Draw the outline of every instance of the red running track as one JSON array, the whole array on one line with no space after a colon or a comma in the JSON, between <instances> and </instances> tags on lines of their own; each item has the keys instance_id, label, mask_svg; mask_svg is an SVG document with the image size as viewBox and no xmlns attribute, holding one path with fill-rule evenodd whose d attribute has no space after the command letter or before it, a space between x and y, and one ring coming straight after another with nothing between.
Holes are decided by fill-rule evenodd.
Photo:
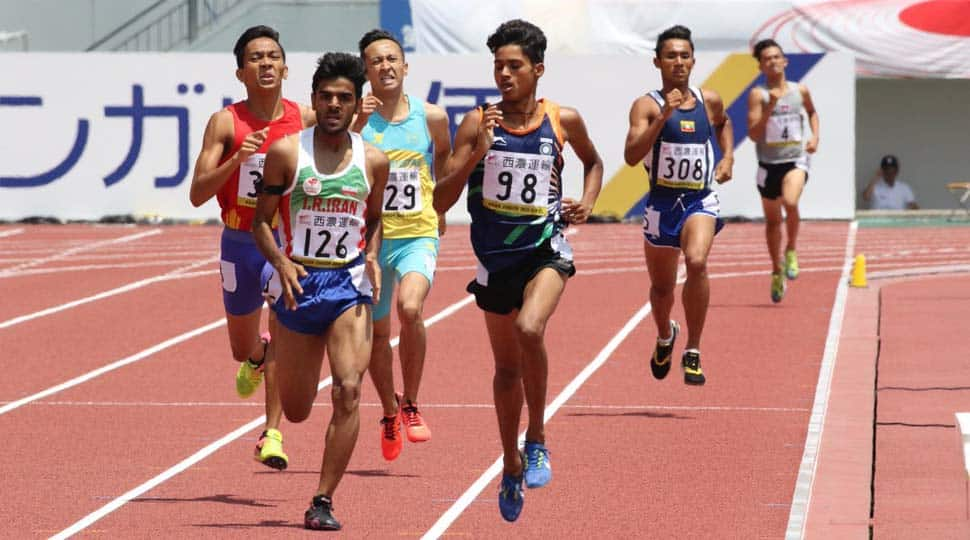
<instances>
[{"instance_id":1,"label":"red running track","mask_svg":"<svg viewBox=\"0 0 970 540\"><path fill-rule=\"evenodd\" d=\"M481 314L463 291L475 267L465 228L454 226L443 240L438 276L426 306L426 319L464 300L464 305L428 328L428 356L420 400L434 435L430 444L407 445L398 461L388 464L380 457L377 430L380 409L369 381L363 396L361 436L349 469L335 497L335 511L349 538L423 536L447 515L455 517L443 534L480 538L512 535L525 537L774 538L784 536L849 229L846 223L812 223L804 225L800 248L803 271L780 305L770 304L762 225L732 223L718 237L711 257L712 301L703 343L706 387L686 387L675 369L664 382L652 380L647 363L655 333L651 317L636 323L649 292L638 226L583 226L571 237L579 269L546 333L551 362L548 400L552 402L598 355L603 362L568 398L546 426L556 476L548 487L527 492L523 515L515 525L502 522L496 508L497 479L485 477L484 491L470 490L500 455L491 395L492 364ZM216 257L219 231L215 228L22 227L25 232L0 237L0 248L12 259L0 266L0 291L6 300L0 316L0 338L3 344L0 427L15 436L17 457L1 462L6 502L0 516L14 536L51 536L92 515L79 529L84 534L116 538L182 537L303 536L302 514L316 485L329 402L325 386L312 417L302 425L282 425L291 468L279 474L250 460L263 403L238 400L223 326ZM10 325L16 318L147 280L144 285ZM34 257L50 260L22 271L61 266L59 273L2 274ZM107 365L115 368L38 398L38 393ZM145 252L156 252L155 266L130 266ZM207 446L206 456L172 469ZM161 231L124 242L120 238L150 231Z\"/></svg>"}]
</instances>

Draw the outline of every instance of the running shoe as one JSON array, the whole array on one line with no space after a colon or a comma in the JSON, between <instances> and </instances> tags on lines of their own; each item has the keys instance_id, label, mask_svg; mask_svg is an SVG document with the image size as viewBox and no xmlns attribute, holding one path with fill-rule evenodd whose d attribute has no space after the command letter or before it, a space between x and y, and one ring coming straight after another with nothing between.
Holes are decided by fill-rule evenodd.
<instances>
[{"instance_id":1,"label":"running shoe","mask_svg":"<svg viewBox=\"0 0 970 540\"><path fill-rule=\"evenodd\" d=\"M390 417L384 417L380 420L381 428L381 448L384 459L388 461L394 461L400 454L403 447L403 437L401 431L401 426L398 415Z\"/></svg>"},{"instance_id":2,"label":"running shoe","mask_svg":"<svg viewBox=\"0 0 970 540\"><path fill-rule=\"evenodd\" d=\"M797 278L799 273L798 259L795 250L787 250L785 254L785 272L788 279L793 280Z\"/></svg>"},{"instance_id":3,"label":"running shoe","mask_svg":"<svg viewBox=\"0 0 970 540\"><path fill-rule=\"evenodd\" d=\"M551 479L552 475L548 449L541 442L531 441L525 441L524 477L525 483L528 488L537 488L545 486Z\"/></svg>"},{"instance_id":4,"label":"running shoe","mask_svg":"<svg viewBox=\"0 0 970 540\"><path fill-rule=\"evenodd\" d=\"M675 340L679 332L679 324L671 319L670 324L672 333L671 342L667 345L661 345L658 341L650 363L651 371L654 377L659 380L665 378L669 371L672 353Z\"/></svg>"},{"instance_id":5,"label":"running shoe","mask_svg":"<svg viewBox=\"0 0 970 540\"><path fill-rule=\"evenodd\" d=\"M429 441L431 437L431 432L415 404L408 399L405 403L402 394L397 394L398 402L404 402L400 410L400 416L401 422L405 427L408 440L413 443Z\"/></svg>"},{"instance_id":6,"label":"running shoe","mask_svg":"<svg viewBox=\"0 0 970 540\"><path fill-rule=\"evenodd\" d=\"M311 506L305 511L304 525L306 529L319 530L340 530L342 525L332 516L332 501L322 495L317 495L312 498Z\"/></svg>"},{"instance_id":7,"label":"running shoe","mask_svg":"<svg viewBox=\"0 0 970 540\"><path fill-rule=\"evenodd\" d=\"M257 363L252 361L252 359L248 359L241 363L236 374L236 391L240 398L247 398L252 395L262 382L263 378L263 360ZM271 338L268 332L261 335L264 352L263 358L265 359L266 351Z\"/></svg>"},{"instance_id":8,"label":"running shoe","mask_svg":"<svg viewBox=\"0 0 970 540\"><path fill-rule=\"evenodd\" d=\"M772 273L771 290L771 298L774 303L777 303L781 302L784 296L786 287L785 276L781 273Z\"/></svg>"},{"instance_id":9,"label":"running shoe","mask_svg":"<svg viewBox=\"0 0 970 540\"><path fill-rule=\"evenodd\" d=\"M684 372L684 384L701 386L705 384L706 380L700 365L700 354L696 351L692 350L690 351L685 351L682 357L682 365Z\"/></svg>"},{"instance_id":10,"label":"running shoe","mask_svg":"<svg viewBox=\"0 0 970 540\"><path fill-rule=\"evenodd\" d=\"M288 457L283 451L282 445L283 441L283 437L280 431L276 429L268 429L263 432L258 440L254 454L255 459L265 465L274 469L281 470L285 470L288 465Z\"/></svg>"},{"instance_id":11,"label":"running shoe","mask_svg":"<svg viewBox=\"0 0 970 540\"><path fill-rule=\"evenodd\" d=\"M499 507L502 517L507 521L512 522L516 521L520 514L524 503L524 492L522 488L523 479L522 476L514 476L503 472L499 495Z\"/></svg>"}]
</instances>

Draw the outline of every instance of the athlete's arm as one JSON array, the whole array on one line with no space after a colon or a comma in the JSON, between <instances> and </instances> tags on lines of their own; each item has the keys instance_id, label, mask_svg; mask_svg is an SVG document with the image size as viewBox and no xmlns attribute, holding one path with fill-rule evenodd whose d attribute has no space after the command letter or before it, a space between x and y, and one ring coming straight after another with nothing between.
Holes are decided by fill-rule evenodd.
<instances>
[{"instance_id":1,"label":"athlete's arm","mask_svg":"<svg viewBox=\"0 0 970 540\"><path fill-rule=\"evenodd\" d=\"M213 114L208 123L203 138L202 148L196 162L190 190L190 201L196 207L200 206L217 194L232 172L261 146L267 135L268 128L248 134L236 154L220 165L219 161L229 149L234 136L232 115L228 110L224 109Z\"/></svg>"},{"instance_id":2,"label":"athlete's arm","mask_svg":"<svg viewBox=\"0 0 970 540\"><path fill-rule=\"evenodd\" d=\"M370 92L362 98L360 106L351 125L350 130L359 134L367 124L371 114L384 104L382 101Z\"/></svg>"},{"instance_id":3,"label":"athlete's arm","mask_svg":"<svg viewBox=\"0 0 970 540\"><path fill-rule=\"evenodd\" d=\"M767 122L776 102L773 103L770 97L768 104L765 104L762 98L763 89L759 87L751 88L748 97L748 115L747 119L748 135L749 139L755 142L763 142L764 140Z\"/></svg>"},{"instance_id":4,"label":"athlete's arm","mask_svg":"<svg viewBox=\"0 0 970 540\"><path fill-rule=\"evenodd\" d=\"M389 161L382 151L369 143L365 143L366 161L369 168L368 178L372 181L371 189L367 203L367 213L365 217L366 229L365 268L372 283L372 299L375 304L380 301L381 273L379 255L383 235L382 222L382 210L383 196L389 173Z\"/></svg>"},{"instance_id":5,"label":"athlete's arm","mask_svg":"<svg viewBox=\"0 0 970 540\"><path fill-rule=\"evenodd\" d=\"M448 175L437 180L434 195L434 208L441 215L455 204L475 167L485 156L493 142L493 129L501 118L502 114L496 105L490 105L483 113L481 108L476 108L465 115L456 133L454 150L449 159L446 168Z\"/></svg>"},{"instance_id":6,"label":"athlete's arm","mask_svg":"<svg viewBox=\"0 0 970 540\"><path fill-rule=\"evenodd\" d=\"M625 162L631 166L635 166L641 162L655 143L663 127L664 123L673 113L674 108L666 108L662 112L656 101L649 96L641 96L634 101L631 107L629 118L630 127L626 139L624 153Z\"/></svg>"},{"instance_id":7,"label":"athlete's arm","mask_svg":"<svg viewBox=\"0 0 970 540\"><path fill-rule=\"evenodd\" d=\"M273 218L278 208L281 197L292 181L295 172L297 155L296 134L281 138L270 145L264 162L262 188L258 193L253 224L253 236L258 249L279 275L283 291L285 306L294 311L297 307L295 296L303 292L298 279L305 276L306 272L302 266L293 262L280 251L273 236L272 229Z\"/></svg>"},{"instance_id":8,"label":"athlete's arm","mask_svg":"<svg viewBox=\"0 0 970 540\"><path fill-rule=\"evenodd\" d=\"M802 95L803 107L808 116L809 123L812 133L811 138L806 142L805 151L809 153L814 153L817 149L819 141L819 119L817 111L815 108L808 89L805 85L799 83L799 88Z\"/></svg>"},{"instance_id":9,"label":"athlete's arm","mask_svg":"<svg viewBox=\"0 0 970 540\"><path fill-rule=\"evenodd\" d=\"M446 176L446 168L448 159L451 154L451 146L448 116L442 108L433 104L425 103L425 111L427 122L427 127L432 141L434 166L433 174L435 180L442 179ZM444 213L438 213L439 235L443 235L447 227Z\"/></svg>"},{"instance_id":10,"label":"athlete's arm","mask_svg":"<svg viewBox=\"0 0 970 540\"><path fill-rule=\"evenodd\" d=\"M718 93L711 90L702 90L703 97L717 140L722 151L722 157L715 169L715 182L724 183L732 178L734 158L733 156L734 144L733 127L729 118L725 112L723 102Z\"/></svg>"},{"instance_id":11,"label":"athlete's arm","mask_svg":"<svg viewBox=\"0 0 970 540\"><path fill-rule=\"evenodd\" d=\"M580 224L586 222L592 210L602 186L603 164L588 133L584 122L578 111L572 108L560 107L560 122L564 137L583 164L584 168L584 182L583 195L579 201L569 198L562 198L562 209L564 218L568 223Z\"/></svg>"},{"instance_id":12,"label":"athlete's arm","mask_svg":"<svg viewBox=\"0 0 970 540\"><path fill-rule=\"evenodd\" d=\"M300 109L302 125L304 129L310 127L315 126L317 122L316 118L316 114L312 107L306 105L300 104Z\"/></svg>"}]
</instances>

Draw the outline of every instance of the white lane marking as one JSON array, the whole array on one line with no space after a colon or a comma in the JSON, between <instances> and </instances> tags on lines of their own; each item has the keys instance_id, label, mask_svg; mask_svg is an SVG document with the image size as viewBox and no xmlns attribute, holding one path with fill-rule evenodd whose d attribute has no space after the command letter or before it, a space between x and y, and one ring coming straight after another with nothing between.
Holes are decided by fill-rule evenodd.
<instances>
[{"instance_id":1,"label":"white lane marking","mask_svg":"<svg viewBox=\"0 0 970 540\"><path fill-rule=\"evenodd\" d=\"M854 220L849 226L845 249L845 258L842 271L838 283L831 313L819 375L802 458L800 464L786 530L786 540L801 540L805 534L805 525L810 507L812 493L818 461L818 452L828 406L830 391L842 328L848 290L848 283L853 263L858 223Z\"/></svg>"},{"instance_id":2,"label":"white lane marking","mask_svg":"<svg viewBox=\"0 0 970 540\"><path fill-rule=\"evenodd\" d=\"M213 329L217 328L225 324L226 318L216 321L169 339L128 357L121 359L39 392L11 402L0 408L0 416L29 403L46 397L78 385L104 374L143 359L151 355Z\"/></svg>"},{"instance_id":3,"label":"white lane marking","mask_svg":"<svg viewBox=\"0 0 970 540\"><path fill-rule=\"evenodd\" d=\"M189 270L218 261L218 256L190 264L160 275L130 283L123 286L49 308L0 322L0 330L25 322L99 300L134 290L157 282L209 274L216 271L185 273Z\"/></svg>"},{"instance_id":4,"label":"white lane marking","mask_svg":"<svg viewBox=\"0 0 970 540\"><path fill-rule=\"evenodd\" d=\"M4 274L0 275L0 279L21 277L31 275L59 273L98 270L127 269L148 267L167 266L179 264L184 264L198 259L181 259L179 260L158 260L141 262L125 263L103 264L94 264L67 266L35 268L27 269L19 271L14 274Z\"/></svg>"},{"instance_id":5,"label":"white lane marking","mask_svg":"<svg viewBox=\"0 0 970 540\"><path fill-rule=\"evenodd\" d=\"M0 269L0 276L7 274L16 272L23 269L44 264L71 256L77 253L97 249L101 247L138 240L147 237L161 234L162 229L152 229L147 231L112 239L89 243L73 248L65 250L53 255L17 265L4 269Z\"/></svg>"},{"instance_id":6,"label":"white lane marking","mask_svg":"<svg viewBox=\"0 0 970 540\"><path fill-rule=\"evenodd\" d=\"M2 231L0 231L0 238L13 236L24 233L24 228L16 228L18 229L13 229Z\"/></svg>"},{"instance_id":7,"label":"white lane marking","mask_svg":"<svg viewBox=\"0 0 970 540\"><path fill-rule=\"evenodd\" d=\"M547 407L545 411L544 421L548 422L559 409L610 356L623 341L639 324L650 312L651 306L649 302L639 309L633 316L599 353L559 394ZM499 456L492 464L454 503L432 526L422 537L422 540L439 538L463 512L493 480L503 469L503 457ZM524 440L525 430L518 437L520 446Z\"/></svg>"},{"instance_id":8,"label":"white lane marking","mask_svg":"<svg viewBox=\"0 0 970 540\"><path fill-rule=\"evenodd\" d=\"M121 507L128 502L170 479L249 432L262 426L265 422L265 414L236 429L214 442L206 446L162 473L134 488L126 492L52 537L55 540L65 539L79 532ZM426 320L426 328L454 313L471 302L475 298L469 295ZM318 392L332 383L332 377L327 377L319 383L317 388ZM399 337L395 337L391 342L391 348L396 347L399 342Z\"/></svg>"}]
</instances>

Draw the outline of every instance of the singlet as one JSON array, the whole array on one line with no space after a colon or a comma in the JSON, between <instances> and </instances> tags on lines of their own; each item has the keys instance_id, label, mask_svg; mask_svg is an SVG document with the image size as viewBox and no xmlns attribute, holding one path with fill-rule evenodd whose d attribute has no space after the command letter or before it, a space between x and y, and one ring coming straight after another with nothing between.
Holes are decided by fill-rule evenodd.
<instances>
[{"instance_id":1,"label":"singlet","mask_svg":"<svg viewBox=\"0 0 970 540\"><path fill-rule=\"evenodd\" d=\"M262 146L237 168L230 175L217 194L217 200L221 208L221 218L227 228L251 232L256 202L256 184L261 181L266 152L270 145L278 139L302 129L302 116L299 105L282 98L283 114L279 119L267 122L254 117L242 101L231 104L226 108L232 113L234 133L232 148L219 161L220 165L232 158L241 146L246 136L267 126L271 127Z\"/></svg>"},{"instance_id":2,"label":"singlet","mask_svg":"<svg viewBox=\"0 0 970 540\"><path fill-rule=\"evenodd\" d=\"M366 171L365 143L358 133L351 133L352 155L351 161L343 170L330 174L323 174L316 169L314 155L314 127L300 131L298 161L293 183L281 199L280 207L283 251L291 259L306 266L321 268L340 268L354 262L365 248L367 199L371 190Z\"/></svg>"},{"instance_id":3,"label":"singlet","mask_svg":"<svg viewBox=\"0 0 970 540\"><path fill-rule=\"evenodd\" d=\"M537 247L559 233L565 226L561 218L561 182L563 139L558 105L542 98L537 103L542 116L540 122L520 130L507 129L501 123L494 128L494 143L469 177L467 206L471 219L471 242L477 258L488 271L493 272L513 265L528 255Z\"/></svg>"},{"instance_id":4,"label":"singlet","mask_svg":"<svg viewBox=\"0 0 970 540\"><path fill-rule=\"evenodd\" d=\"M433 206L433 195L435 184L433 174L433 144L428 130L424 102L408 94L409 112L407 118L399 122L389 122L376 112L370 115L367 124L361 132L363 138L383 151L390 161L390 169L383 197L382 213L384 238L438 237L438 218Z\"/></svg>"},{"instance_id":5,"label":"singlet","mask_svg":"<svg viewBox=\"0 0 970 540\"><path fill-rule=\"evenodd\" d=\"M803 134L805 122L803 111L803 100L801 92L797 83L787 81L786 93L778 100L766 124L764 142L756 142L756 152L759 162L768 163L778 163L794 161L804 156L803 141ZM770 97L767 89L760 88L763 103L769 103Z\"/></svg>"},{"instance_id":6,"label":"singlet","mask_svg":"<svg viewBox=\"0 0 970 540\"><path fill-rule=\"evenodd\" d=\"M654 144L645 157L643 162L649 176L651 194L680 194L687 191L704 191L709 190L713 182L715 163L713 140L714 132L707 115L702 92L698 87L689 87L696 100L696 106L689 110L676 109L664 125ZM647 94L663 109L666 100L659 90L653 90Z\"/></svg>"}]
</instances>

